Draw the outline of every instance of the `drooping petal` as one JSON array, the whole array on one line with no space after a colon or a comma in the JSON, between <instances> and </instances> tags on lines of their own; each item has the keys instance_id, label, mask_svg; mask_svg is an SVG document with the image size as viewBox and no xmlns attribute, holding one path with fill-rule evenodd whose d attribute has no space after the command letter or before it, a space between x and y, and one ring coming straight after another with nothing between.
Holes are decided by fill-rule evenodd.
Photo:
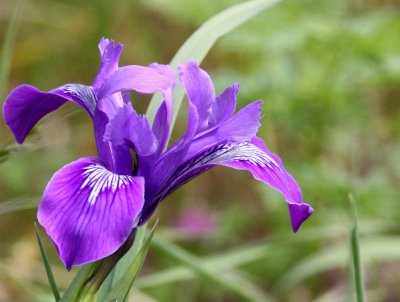
<instances>
[{"instance_id":1,"label":"drooping petal","mask_svg":"<svg viewBox=\"0 0 400 302\"><path fill-rule=\"evenodd\" d=\"M128 237L132 229L137 223L137 219L142 209L144 201L144 178L118 175L107 170L97 158L83 158L65 166L53 175L45 190L38 212L38 220L57 247L58 252L65 265L69 269L73 266L95 261L103 258L115 252L124 242Z\"/></svg>"},{"instance_id":2,"label":"drooping petal","mask_svg":"<svg viewBox=\"0 0 400 302\"><path fill-rule=\"evenodd\" d=\"M270 152L261 139L254 137L250 143L243 143L237 145L225 153L218 156L213 162L222 165L242 170L247 170L257 179L269 185L284 196L288 205L293 231L297 232L301 224L312 214L313 210L311 206L302 202L302 193L300 188L294 178L287 172L278 156Z\"/></svg>"},{"instance_id":3,"label":"drooping petal","mask_svg":"<svg viewBox=\"0 0 400 302\"><path fill-rule=\"evenodd\" d=\"M226 88L223 93L216 98L215 102L212 103L212 107L210 116L209 121L209 127L215 126L232 116L235 111L236 105L236 96L239 90L239 84L237 83L230 87Z\"/></svg>"},{"instance_id":4,"label":"drooping petal","mask_svg":"<svg viewBox=\"0 0 400 302\"><path fill-rule=\"evenodd\" d=\"M154 210L158 202L185 183L202 173L217 165L221 165L243 170L247 170L252 173L253 177L269 185L284 196L289 207L293 230L296 232L304 220L312 214L313 210L308 204L302 202L302 194L298 185L292 176L287 172L278 156L269 151L260 139L255 138L250 142L227 142L214 146L208 150L204 150L191 158L189 158L182 164L176 168L168 180L164 182L159 188L146 186L146 198L149 193L147 191L153 190L153 199L146 203L140 223L149 217L149 212Z\"/></svg>"},{"instance_id":5,"label":"drooping petal","mask_svg":"<svg viewBox=\"0 0 400 302\"><path fill-rule=\"evenodd\" d=\"M113 40L102 38L99 44L99 48L100 52L101 60L100 66L96 77L93 83L93 88L96 93L103 83L106 78L115 71L117 70L120 56L123 48L123 44L119 43L115 46Z\"/></svg>"},{"instance_id":6,"label":"drooping petal","mask_svg":"<svg viewBox=\"0 0 400 302\"><path fill-rule=\"evenodd\" d=\"M189 102L196 111L198 116L197 129L196 133L206 128L207 128L211 111L211 107L215 99L215 93L213 84L208 74L198 66L196 62L191 61L186 63L179 66L179 76L188 97Z\"/></svg>"},{"instance_id":7,"label":"drooping petal","mask_svg":"<svg viewBox=\"0 0 400 302\"><path fill-rule=\"evenodd\" d=\"M175 84L175 76L171 77L171 72L164 72L159 68L155 68L151 65L147 67L134 65L119 67L115 72L105 79L97 94L99 99L104 98L116 92L129 90L133 90L142 93L153 93L157 91L164 91ZM171 67L166 67L165 70L169 69Z\"/></svg>"},{"instance_id":8,"label":"drooping petal","mask_svg":"<svg viewBox=\"0 0 400 302\"><path fill-rule=\"evenodd\" d=\"M57 109L67 101L71 101L82 107L92 118L97 104L97 99L91 87L89 86L77 84L67 84L46 92L38 90L37 88L29 85L21 85L15 88L8 96L5 101L3 109L3 114L5 122L15 136L18 143L22 143L30 130L37 122L47 114Z\"/></svg>"}]
</instances>

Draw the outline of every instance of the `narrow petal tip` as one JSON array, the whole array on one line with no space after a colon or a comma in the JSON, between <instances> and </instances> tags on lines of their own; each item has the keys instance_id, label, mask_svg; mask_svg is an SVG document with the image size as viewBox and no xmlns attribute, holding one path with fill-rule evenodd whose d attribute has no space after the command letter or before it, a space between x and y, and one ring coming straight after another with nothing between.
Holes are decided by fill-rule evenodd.
<instances>
[{"instance_id":1,"label":"narrow petal tip","mask_svg":"<svg viewBox=\"0 0 400 302\"><path fill-rule=\"evenodd\" d=\"M305 203L292 203L288 204L289 208L290 218L291 218L292 228L295 233L297 232L304 221L309 217L310 217L314 210L311 206Z\"/></svg>"}]
</instances>

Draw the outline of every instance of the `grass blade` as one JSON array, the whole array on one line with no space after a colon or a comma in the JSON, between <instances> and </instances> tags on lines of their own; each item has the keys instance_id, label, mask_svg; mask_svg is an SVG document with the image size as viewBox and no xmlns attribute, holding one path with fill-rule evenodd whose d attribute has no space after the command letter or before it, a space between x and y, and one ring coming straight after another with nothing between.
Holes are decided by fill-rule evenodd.
<instances>
[{"instance_id":1,"label":"grass blade","mask_svg":"<svg viewBox=\"0 0 400 302\"><path fill-rule=\"evenodd\" d=\"M199 260L198 264L216 274L232 270L239 266L253 262L268 257L268 251L270 247L269 243L264 242L248 246L242 246L230 251L226 251L220 254L206 257ZM190 279L195 277L195 274L189 269L184 266L179 266L152 274L141 278L136 285L139 288L148 288L179 281Z\"/></svg>"},{"instance_id":2,"label":"grass blade","mask_svg":"<svg viewBox=\"0 0 400 302\"><path fill-rule=\"evenodd\" d=\"M171 242L169 242L155 238L153 241L153 246L159 251L191 269L193 272L207 280L220 286L243 301L259 302L264 301L269 301L268 297L266 297L265 293L258 289L246 279L240 277L239 275L235 274L229 276L216 274L213 270L202 265L198 258L192 255L177 245ZM243 286L238 286L238 284L246 284Z\"/></svg>"},{"instance_id":3,"label":"grass blade","mask_svg":"<svg viewBox=\"0 0 400 302\"><path fill-rule=\"evenodd\" d=\"M190 60L194 60L200 64L211 48L219 38L232 31L267 8L281 1L279 0L252 0L237 4L230 7L206 21L201 27L192 34L180 48L170 63L175 70L179 64ZM172 129L177 117L178 112L183 99L184 93L182 86L178 84L174 91L174 107L173 118L171 128ZM161 95L154 95L152 99L146 114L150 122L153 121L158 108L162 101Z\"/></svg>"},{"instance_id":4,"label":"grass blade","mask_svg":"<svg viewBox=\"0 0 400 302\"><path fill-rule=\"evenodd\" d=\"M34 221L34 227L40 250L43 262L46 272L55 300L55 301L59 301L60 299L60 294L53 275L48 257L42 240L36 223Z\"/></svg>"},{"instance_id":5,"label":"grass blade","mask_svg":"<svg viewBox=\"0 0 400 302\"><path fill-rule=\"evenodd\" d=\"M20 18L21 6L21 1L17 1L9 23L7 28L4 42L2 50L2 54L0 70L0 99L3 99L5 88L6 90L6 85L10 70L13 50L17 34L18 26Z\"/></svg>"},{"instance_id":6,"label":"grass blade","mask_svg":"<svg viewBox=\"0 0 400 302\"><path fill-rule=\"evenodd\" d=\"M360 302L365 302L365 293L363 277L361 261L360 255L359 236L358 224L357 215L357 208L355 199L353 195L349 193L349 199L353 216L353 227L351 233L351 251L353 266L354 279L356 291L357 301Z\"/></svg>"},{"instance_id":7,"label":"grass blade","mask_svg":"<svg viewBox=\"0 0 400 302\"><path fill-rule=\"evenodd\" d=\"M40 197L35 197L31 198L11 199L9 200L0 202L0 215L2 215L12 213L17 211L26 210L30 209L37 208L38 204L38 200L40 200Z\"/></svg>"}]
</instances>

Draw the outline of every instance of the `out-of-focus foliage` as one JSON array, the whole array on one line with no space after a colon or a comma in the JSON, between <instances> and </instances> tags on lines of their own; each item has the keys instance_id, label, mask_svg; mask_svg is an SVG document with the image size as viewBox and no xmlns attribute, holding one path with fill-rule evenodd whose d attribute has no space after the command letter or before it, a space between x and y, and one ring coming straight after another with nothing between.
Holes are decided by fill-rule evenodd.
<instances>
[{"instance_id":1,"label":"out-of-focus foliage","mask_svg":"<svg viewBox=\"0 0 400 302\"><path fill-rule=\"evenodd\" d=\"M400 251L398 247L400 211L400 7L396 0L284 0L217 43L203 64L215 81L217 93L235 81L240 82L239 108L256 99L263 99L265 116L259 134L281 158L302 187L305 200L314 206L315 212L296 235L292 236L286 208L280 196L269 188L252 180L251 175L222 168L214 169L171 196L159 207L160 225L155 235L175 243L204 262L206 268L227 278L236 275L277 301L346 301L351 290L348 240L352 222L349 213L348 192L353 193L358 201L361 257L364 262L367 297L370 301L396 301L400 299ZM173 0L61 1L22 1L20 19L6 92L22 83L30 83L43 89L49 89L68 82L90 83L98 67L97 43L103 35L126 44L120 64L168 63L187 37L208 18L238 1L195 1ZM13 151L0 166L0 301L32 301L35 290L50 293L32 226L36 209L15 212L25 201L31 206L38 200L50 176L63 165L83 155L96 154L91 127L86 115L68 103L61 111L46 117L22 148L14 148L12 135L0 122L0 148ZM133 294L138 301L238 301L227 290L190 270L154 245ZM46 242L59 287L65 288L72 277L61 265L51 244ZM0 0L0 42L4 40L15 2L10 0ZM190 229L185 224L185 216L199 214L199 226L204 220L209 228ZM134 105L144 112L149 98L134 95ZM183 118L178 120L172 140L182 133L186 124Z\"/></svg>"}]
</instances>

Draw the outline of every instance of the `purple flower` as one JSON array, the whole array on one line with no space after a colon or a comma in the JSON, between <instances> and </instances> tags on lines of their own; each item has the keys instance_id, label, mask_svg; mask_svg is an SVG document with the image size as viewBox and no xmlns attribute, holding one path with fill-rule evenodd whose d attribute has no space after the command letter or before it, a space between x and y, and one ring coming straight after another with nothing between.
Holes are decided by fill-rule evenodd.
<instances>
[{"instance_id":1,"label":"purple flower","mask_svg":"<svg viewBox=\"0 0 400 302\"><path fill-rule=\"evenodd\" d=\"M184 135L167 149L167 144L172 114L172 93L175 83L175 75L169 66L154 64L147 67L134 66L118 67L118 60L123 46L104 39L99 43L102 57L100 69L92 86L68 84L45 93L31 86L23 85L13 90L7 98L3 109L5 121L21 144L28 132L38 120L67 101L73 101L85 109L93 120L95 135L99 156L82 158L65 166L54 174L46 188L38 212L39 221L55 244L59 253L67 268L101 259L115 252L126 240L133 228L140 226L149 219L161 200L185 183L214 166L221 165L248 171L257 179L269 185L284 196L288 205L293 230L296 232L304 220L310 216L313 210L308 204L302 202L301 190L294 179L285 169L279 157L269 151L261 139L255 136L259 127L261 101L253 102L235 114L236 98L239 87L237 83L216 97L210 76L192 61L179 66L179 76L188 97L189 109L187 129ZM159 90L163 95L163 102L158 110L151 128L146 117L136 114L127 95L121 95L122 90L134 90L140 93L153 93ZM134 150L135 158L130 154L130 149Z\"/></svg>"},{"instance_id":2,"label":"purple flower","mask_svg":"<svg viewBox=\"0 0 400 302\"><path fill-rule=\"evenodd\" d=\"M92 86L77 84L67 84L46 92L29 85L18 86L8 95L3 108L4 120L15 136L18 143L22 143L30 130L42 117L58 108L66 102L71 101L82 107L93 120L95 137L99 156L82 158L65 166L53 175L46 188L38 212L38 220L53 241L63 262L69 270L71 266L91 262L105 257L113 253L125 242L133 228L137 225L144 203L144 187L145 181L143 177L132 172L132 157L129 150L130 146L125 144L115 145L103 139L107 124L118 123L114 116L122 109L130 107L129 96L120 94L124 90L134 90L140 93L168 92L175 83L175 75L170 67L154 64L147 67L137 66L117 67L122 48L121 44L114 46L114 42L103 38L99 44L101 59L101 65ZM118 124L120 127L131 126L139 133L151 132L146 119L137 119L137 124L125 125ZM156 145L148 145L149 150L139 147L136 152L154 152Z\"/></svg>"}]
</instances>

